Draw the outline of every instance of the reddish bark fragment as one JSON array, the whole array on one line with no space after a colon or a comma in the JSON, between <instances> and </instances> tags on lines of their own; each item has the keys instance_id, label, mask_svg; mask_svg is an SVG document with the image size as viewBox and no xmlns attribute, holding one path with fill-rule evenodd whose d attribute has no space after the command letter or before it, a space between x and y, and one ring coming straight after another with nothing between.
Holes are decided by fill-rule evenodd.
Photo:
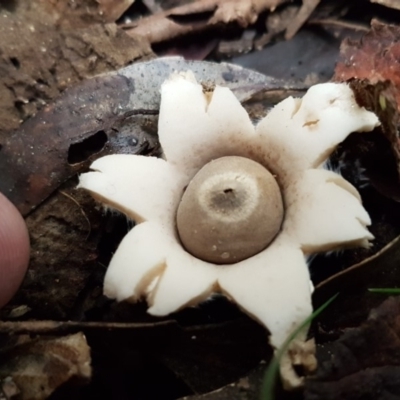
<instances>
[{"instance_id":1,"label":"reddish bark fragment","mask_svg":"<svg viewBox=\"0 0 400 400\"><path fill-rule=\"evenodd\" d=\"M367 80L372 84L388 80L392 83L395 89L395 97L399 111L400 109L400 26L389 25L373 20L371 24L371 29L360 41L344 40L341 46L341 52L340 56L333 79L337 81L346 81L350 79L358 79Z\"/></svg>"}]
</instances>

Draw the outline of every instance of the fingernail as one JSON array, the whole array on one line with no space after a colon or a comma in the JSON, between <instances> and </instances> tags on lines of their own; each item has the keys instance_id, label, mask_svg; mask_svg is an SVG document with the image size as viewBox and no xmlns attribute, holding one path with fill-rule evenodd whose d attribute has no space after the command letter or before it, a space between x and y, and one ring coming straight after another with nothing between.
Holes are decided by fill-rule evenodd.
<instances>
[{"instance_id":1,"label":"fingernail","mask_svg":"<svg viewBox=\"0 0 400 400\"><path fill-rule=\"evenodd\" d=\"M4 306L12 297L18 289L23 279L27 269L29 261L30 245L28 231L24 219L16 208L5 196L0 193L0 307Z\"/></svg>"}]
</instances>

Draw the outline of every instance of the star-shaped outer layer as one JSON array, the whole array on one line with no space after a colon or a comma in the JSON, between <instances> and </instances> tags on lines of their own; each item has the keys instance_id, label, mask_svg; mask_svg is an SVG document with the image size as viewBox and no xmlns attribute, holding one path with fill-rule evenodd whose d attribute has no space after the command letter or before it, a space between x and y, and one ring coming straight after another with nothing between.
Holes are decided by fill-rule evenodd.
<instances>
[{"instance_id":1,"label":"star-shaped outer layer","mask_svg":"<svg viewBox=\"0 0 400 400\"><path fill-rule=\"evenodd\" d=\"M211 92L205 92L190 73L173 74L162 86L159 125L159 138L164 154L164 159L133 155L112 155L96 160L90 168L94 171L81 175L80 185L110 207L120 210L138 223L126 236L112 259L105 278L104 291L107 296L118 300L147 298L150 315L163 316L203 300L216 291L222 292L242 309L269 329L271 345L279 348L288 335L312 312L310 282L305 254L356 245L366 246L373 237L365 227L370 224L370 219L362 204L357 190L339 175L321 167L334 148L352 132L372 130L378 123L377 117L356 104L352 91L346 84L325 83L311 87L302 99L288 98L277 105L254 127L246 111L228 88L218 86ZM213 159L232 155L248 157L262 164L275 174L283 195L285 216L281 231L269 247L251 258L231 265L214 265L196 258L184 250L177 236L175 222L177 208L185 188L199 169Z\"/></svg>"}]
</instances>

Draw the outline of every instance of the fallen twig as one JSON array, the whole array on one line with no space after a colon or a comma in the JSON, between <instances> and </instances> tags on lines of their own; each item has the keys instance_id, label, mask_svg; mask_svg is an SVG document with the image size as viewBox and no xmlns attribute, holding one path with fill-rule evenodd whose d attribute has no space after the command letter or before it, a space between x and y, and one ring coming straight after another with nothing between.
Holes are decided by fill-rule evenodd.
<instances>
[{"instance_id":1,"label":"fallen twig","mask_svg":"<svg viewBox=\"0 0 400 400\"><path fill-rule=\"evenodd\" d=\"M303 4L297 14L294 18L291 23L288 27L285 34L285 39L289 40L289 39L293 38L298 31L309 18L313 12L320 2L320 0L303 0Z\"/></svg>"},{"instance_id":2,"label":"fallen twig","mask_svg":"<svg viewBox=\"0 0 400 400\"><path fill-rule=\"evenodd\" d=\"M153 15L123 26L128 34L143 36L153 44L168 40L191 33L198 33L214 27L219 24L226 24L235 23L244 28L256 21L260 13L267 10L273 11L279 5L289 1L290 0L200 0L189 4L170 9L164 12Z\"/></svg>"}]
</instances>

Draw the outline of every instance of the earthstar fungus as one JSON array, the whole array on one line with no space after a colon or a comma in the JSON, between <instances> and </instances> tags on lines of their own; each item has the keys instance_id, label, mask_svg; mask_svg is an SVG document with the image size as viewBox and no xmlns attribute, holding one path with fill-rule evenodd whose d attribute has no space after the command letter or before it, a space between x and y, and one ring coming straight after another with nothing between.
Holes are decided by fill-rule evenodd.
<instances>
[{"instance_id":1,"label":"earthstar fungus","mask_svg":"<svg viewBox=\"0 0 400 400\"><path fill-rule=\"evenodd\" d=\"M214 292L221 292L270 331L270 342L275 349L279 348L288 336L312 312L310 278L306 260L307 254L352 246L367 246L373 237L367 229L370 219L362 204L357 190L337 173L324 169L324 163L336 146L352 132L370 131L379 124L377 117L356 104L352 91L347 84L326 83L311 87L302 99L288 98L276 105L255 127L247 114L230 89L218 86L211 92L205 92L190 71L173 75L162 85L159 121L159 138L164 154L163 159L134 155L111 155L96 160L91 167L92 171L81 176L79 185L103 203L124 213L138 223L124 238L112 259L105 278L104 293L112 299L136 301L146 297L151 315L162 316L203 301ZM305 332L293 344L281 364L282 377L287 386L293 387L301 383L290 364L304 349Z\"/></svg>"}]
</instances>

